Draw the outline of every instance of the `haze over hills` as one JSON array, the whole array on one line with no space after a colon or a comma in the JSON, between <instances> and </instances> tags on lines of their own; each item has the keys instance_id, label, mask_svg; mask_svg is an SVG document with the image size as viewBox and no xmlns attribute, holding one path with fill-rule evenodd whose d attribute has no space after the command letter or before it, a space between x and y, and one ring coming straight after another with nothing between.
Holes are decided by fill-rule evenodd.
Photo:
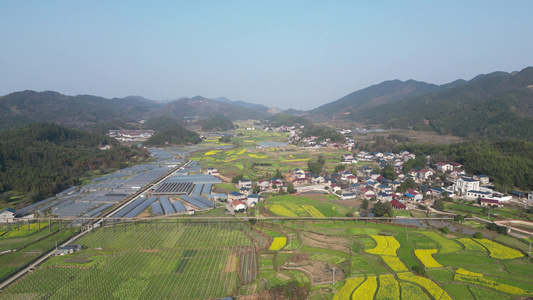
<instances>
[{"instance_id":1,"label":"haze over hills","mask_svg":"<svg viewBox=\"0 0 533 300\"><path fill-rule=\"evenodd\" d=\"M403 81L391 80L357 91L307 112L289 110L290 113L310 116L315 120L344 120L376 125L386 128L408 128L416 130L423 130L472 138L482 137L522 138L533 141L533 67L528 67L519 72L508 73L498 72L477 76L469 81L457 80L448 84L438 85L412 80ZM54 122L72 127L97 126L102 133L108 126L117 126L142 119L158 118L164 116L184 120L204 119L223 115L231 120L246 119L261 119L282 111L275 108L268 108L263 105L230 100L223 97L209 99L199 96L181 99L165 103L148 100L139 96L108 99L89 95L69 96L49 91L44 92L22 91L0 97L0 117L3 121L0 125L0 129L19 127L25 124L35 122Z\"/></svg>"}]
</instances>

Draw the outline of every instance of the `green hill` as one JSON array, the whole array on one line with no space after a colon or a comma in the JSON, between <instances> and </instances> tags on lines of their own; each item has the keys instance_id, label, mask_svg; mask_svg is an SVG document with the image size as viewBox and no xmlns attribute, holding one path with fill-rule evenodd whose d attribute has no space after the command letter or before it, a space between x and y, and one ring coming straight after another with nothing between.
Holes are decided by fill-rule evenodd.
<instances>
[{"instance_id":1,"label":"green hill","mask_svg":"<svg viewBox=\"0 0 533 300\"><path fill-rule=\"evenodd\" d=\"M463 137L475 138L479 137L496 138L521 138L533 141L533 91L531 87L533 83L533 68L529 67L513 75L501 72L476 77L467 84L455 88L434 92L420 97L408 99L398 102L355 112L349 117L353 120L379 124L387 128L412 128L416 130L435 131L442 134L450 134Z\"/></svg>"},{"instance_id":2,"label":"green hill","mask_svg":"<svg viewBox=\"0 0 533 300\"><path fill-rule=\"evenodd\" d=\"M18 129L0 131L0 194L11 191L29 195L35 201L54 194L70 186L78 185L80 177L86 176L88 172L96 172L104 173L114 169L124 167L127 163L142 159L148 154L145 150L120 145L116 140L100 135L85 132L47 123L34 123ZM99 150L104 146L110 146L109 150Z\"/></svg>"}]
</instances>

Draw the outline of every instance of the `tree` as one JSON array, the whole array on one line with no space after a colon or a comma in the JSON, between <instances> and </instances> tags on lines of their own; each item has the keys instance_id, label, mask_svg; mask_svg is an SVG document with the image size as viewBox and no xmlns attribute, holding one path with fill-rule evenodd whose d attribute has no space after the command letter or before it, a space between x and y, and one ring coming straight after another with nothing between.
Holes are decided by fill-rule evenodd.
<instances>
[{"instance_id":1,"label":"tree","mask_svg":"<svg viewBox=\"0 0 533 300\"><path fill-rule=\"evenodd\" d=\"M392 165L388 164L383 168L382 172L381 170L381 175L386 178L390 180L395 180L397 179L397 175Z\"/></svg>"},{"instance_id":2,"label":"tree","mask_svg":"<svg viewBox=\"0 0 533 300\"><path fill-rule=\"evenodd\" d=\"M362 209L367 210L369 206L369 202L368 199L364 198L362 202L361 207Z\"/></svg>"},{"instance_id":3,"label":"tree","mask_svg":"<svg viewBox=\"0 0 533 300\"><path fill-rule=\"evenodd\" d=\"M434 205L433 206L436 210L443 211L445 210L444 201L443 201L439 199L438 199L434 201Z\"/></svg>"},{"instance_id":4,"label":"tree","mask_svg":"<svg viewBox=\"0 0 533 300\"><path fill-rule=\"evenodd\" d=\"M283 176L282 172L280 168L279 167L276 171L275 177L279 179L282 178L283 178Z\"/></svg>"},{"instance_id":5,"label":"tree","mask_svg":"<svg viewBox=\"0 0 533 300\"><path fill-rule=\"evenodd\" d=\"M288 182L287 185L287 193L292 194L297 192L297 189L294 188L294 184L292 182Z\"/></svg>"},{"instance_id":6,"label":"tree","mask_svg":"<svg viewBox=\"0 0 533 300\"><path fill-rule=\"evenodd\" d=\"M383 202L378 202L374 204L374 215L377 217L387 216L388 217L393 217L394 215L394 211L390 202L382 203Z\"/></svg>"},{"instance_id":7,"label":"tree","mask_svg":"<svg viewBox=\"0 0 533 300\"><path fill-rule=\"evenodd\" d=\"M234 184L236 184L241 180L243 179L243 175L241 174L237 174L239 175L235 175L232 179L231 182Z\"/></svg>"},{"instance_id":8,"label":"tree","mask_svg":"<svg viewBox=\"0 0 533 300\"><path fill-rule=\"evenodd\" d=\"M255 194L259 194L260 192L260 188L258 184L256 183L255 182L252 188L252 192Z\"/></svg>"},{"instance_id":9,"label":"tree","mask_svg":"<svg viewBox=\"0 0 533 300\"><path fill-rule=\"evenodd\" d=\"M308 168L308 171L315 174L320 174L322 169L322 164L321 164L318 162L313 161L309 160L307 164Z\"/></svg>"},{"instance_id":10,"label":"tree","mask_svg":"<svg viewBox=\"0 0 533 300\"><path fill-rule=\"evenodd\" d=\"M481 232L477 232L472 236L476 239L481 239L483 238L483 234Z\"/></svg>"},{"instance_id":11,"label":"tree","mask_svg":"<svg viewBox=\"0 0 533 300\"><path fill-rule=\"evenodd\" d=\"M463 215L459 214L458 214L454 216L454 221L459 222L463 222L464 220L464 219Z\"/></svg>"},{"instance_id":12,"label":"tree","mask_svg":"<svg viewBox=\"0 0 533 300\"><path fill-rule=\"evenodd\" d=\"M445 234L449 234L450 232L450 231L449 227L445 226L440 230Z\"/></svg>"},{"instance_id":13,"label":"tree","mask_svg":"<svg viewBox=\"0 0 533 300\"><path fill-rule=\"evenodd\" d=\"M503 226L498 226L497 231L497 232L501 234L505 234L505 236L508 232L508 231L507 227Z\"/></svg>"},{"instance_id":14,"label":"tree","mask_svg":"<svg viewBox=\"0 0 533 300\"><path fill-rule=\"evenodd\" d=\"M322 167L325 163L325 157L324 159L323 155L319 155L317 159L317 161Z\"/></svg>"},{"instance_id":15,"label":"tree","mask_svg":"<svg viewBox=\"0 0 533 300\"><path fill-rule=\"evenodd\" d=\"M345 169L344 165L340 164L338 165L336 165L334 169L335 172L337 173L344 170Z\"/></svg>"}]
</instances>

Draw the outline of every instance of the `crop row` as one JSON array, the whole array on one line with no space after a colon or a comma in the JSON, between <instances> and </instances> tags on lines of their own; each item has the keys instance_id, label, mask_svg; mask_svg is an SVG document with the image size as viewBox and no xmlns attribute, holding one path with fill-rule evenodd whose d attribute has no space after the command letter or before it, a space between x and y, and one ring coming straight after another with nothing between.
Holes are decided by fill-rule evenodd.
<instances>
[{"instance_id":1,"label":"crop row","mask_svg":"<svg viewBox=\"0 0 533 300\"><path fill-rule=\"evenodd\" d=\"M291 217L297 217L297 215L283 206L281 205L272 205L268 206L269 210L276 214L280 216Z\"/></svg>"},{"instance_id":2,"label":"crop row","mask_svg":"<svg viewBox=\"0 0 533 300\"><path fill-rule=\"evenodd\" d=\"M302 205L302 206L307 212L307 213L313 217L325 217L322 213L313 206L311 205Z\"/></svg>"},{"instance_id":3,"label":"crop row","mask_svg":"<svg viewBox=\"0 0 533 300\"><path fill-rule=\"evenodd\" d=\"M241 270L255 270L254 259L249 260L243 259L235 260L235 255L253 244L241 231L239 226L211 226L183 225L178 228L174 227L164 230L160 227L159 231L139 230L135 232L130 227L127 232L99 229L95 232L87 234L77 242L89 248L68 256L55 258L38 269L16 284L6 290L0 299L20 298L24 294L31 294L39 298L46 298L53 294L55 298L64 298L93 299L97 298L140 299L191 299L218 298L230 295L237 284L236 264L240 265ZM81 266L65 268L72 260L80 262ZM97 265L90 265L90 261L103 256ZM135 244L133 248L126 239L133 240ZM251 273L246 273L246 280L251 280L248 275L256 276ZM83 266L84 261L88 262Z\"/></svg>"},{"instance_id":4,"label":"crop row","mask_svg":"<svg viewBox=\"0 0 533 300\"><path fill-rule=\"evenodd\" d=\"M334 295L333 300L339 300L350 299L350 297L352 293L365 279L364 277L358 277L354 278L348 278L346 281L345 285Z\"/></svg>"},{"instance_id":5,"label":"crop row","mask_svg":"<svg viewBox=\"0 0 533 300\"><path fill-rule=\"evenodd\" d=\"M414 252L419 261L427 267L425 268L438 268L443 266L437 262L431 255L437 253L437 249L415 249Z\"/></svg>"},{"instance_id":6,"label":"crop row","mask_svg":"<svg viewBox=\"0 0 533 300\"><path fill-rule=\"evenodd\" d=\"M412 282L417 284L421 286L428 291L428 292L434 299L441 300L439 299L448 300L453 300L446 291L445 291L435 283L429 279L419 276L417 276L412 273L407 272L405 273L399 273L398 278L402 280Z\"/></svg>"},{"instance_id":7,"label":"crop row","mask_svg":"<svg viewBox=\"0 0 533 300\"><path fill-rule=\"evenodd\" d=\"M477 284L487 287L492 288L505 293L519 295L533 295L533 293L520 288L501 283L491 280L487 279L477 276L470 276L457 273L454 276L454 281L458 281L463 282Z\"/></svg>"},{"instance_id":8,"label":"crop row","mask_svg":"<svg viewBox=\"0 0 533 300\"><path fill-rule=\"evenodd\" d=\"M390 268L395 272L404 272L409 270L406 265L402 262L400 258L393 256L388 256L382 255L381 257Z\"/></svg>"},{"instance_id":9,"label":"crop row","mask_svg":"<svg viewBox=\"0 0 533 300\"><path fill-rule=\"evenodd\" d=\"M366 280L354 291L352 295L352 299L363 299L361 300L367 299L371 300L373 299L377 289L377 277L375 276L368 276Z\"/></svg>"},{"instance_id":10,"label":"crop row","mask_svg":"<svg viewBox=\"0 0 533 300\"><path fill-rule=\"evenodd\" d=\"M440 245L440 253L443 254L451 253L459 251L463 249L461 245L459 245L456 241L449 239L446 238L435 232L427 231L421 231L420 233L425 235Z\"/></svg>"},{"instance_id":11,"label":"crop row","mask_svg":"<svg viewBox=\"0 0 533 300\"><path fill-rule=\"evenodd\" d=\"M512 259L520 257L524 256L523 255L520 251L504 246L496 242L486 239L477 239L476 241L485 247L489 252L491 257L493 257L499 259Z\"/></svg>"},{"instance_id":12,"label":"crop row","mask_svg":"<svg viewBox=\"0 0 533 300\"><path fill-rule=\"evenodd\" d=\"M377 242L377 246L373 249L366 250L366 252L373 254L382 255L396 256L396 252L400 247L400 243L392 236L388 236L372 235L371 237Z\"/></svg>"}]
</instances>

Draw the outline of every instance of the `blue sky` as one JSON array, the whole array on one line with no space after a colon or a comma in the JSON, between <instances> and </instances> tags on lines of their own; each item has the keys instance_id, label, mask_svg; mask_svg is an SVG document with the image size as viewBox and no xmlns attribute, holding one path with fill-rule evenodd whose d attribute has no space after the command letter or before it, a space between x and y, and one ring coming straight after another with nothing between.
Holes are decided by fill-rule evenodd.
<instances>
[{"instance_id":1,"label":"blue sky","mask_svg":"<svg viewBox=\"0 0 533 300\"><path fill-rule=\"evenodd\" d=\"M532 1L269 1L0 1L0 95L27 89L39 91L52 90L68 95L89 94L108 98L139 95L152 100L173 99L182 96L225 97L282 108L311 109L368 86L392 79L406 80L411 79L440 84L496 71L518 71L533 64Z\"/></svg>"}]
</instances>

